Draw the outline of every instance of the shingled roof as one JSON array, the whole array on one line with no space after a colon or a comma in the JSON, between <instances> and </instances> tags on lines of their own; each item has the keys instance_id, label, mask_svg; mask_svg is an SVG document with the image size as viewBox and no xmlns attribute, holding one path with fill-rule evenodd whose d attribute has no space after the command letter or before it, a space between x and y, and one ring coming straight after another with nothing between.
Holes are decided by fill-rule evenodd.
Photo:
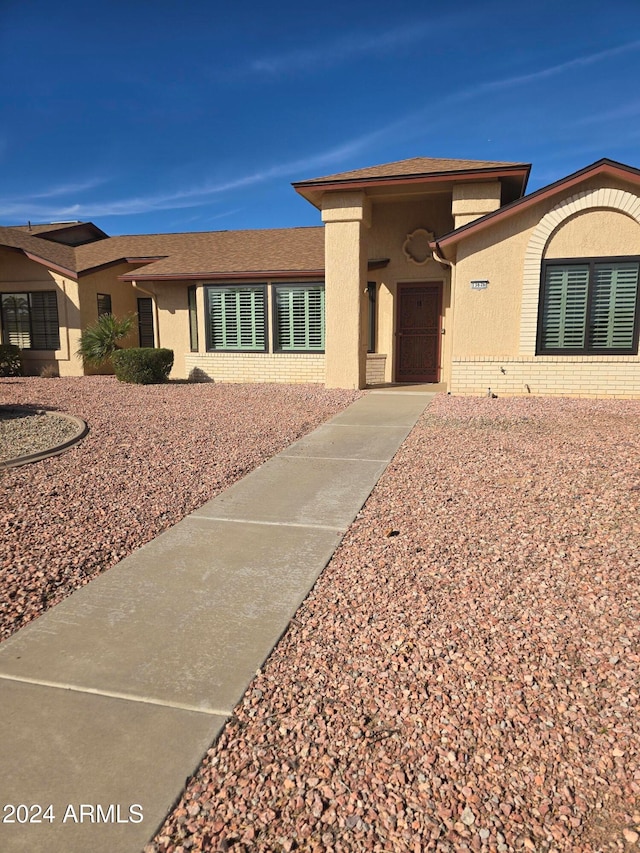
<instances>
[{"instance_id":1,"label":"shingled roof","mask_svg":"<svg viewBox=\"0 0 640 853\"><path fill-rule=\"evenodd\" d=\"M77 221L56 222L47 224L36 224L28 223L27 225L11 226L35 236L57 243L75 247L99 240L108 238L108 234L91 222L75 220Z\"/></svg>"},{"instance_id":2,"label":"shingled roof","mask_svg":"<svg viewBox=\"0 0 640 853\"><path fill-rule=\"evenodd\" d=\"M75 278L96 269L124 262L135 264L139 268L122 276L126 280L218 278L228 276L247 276L271 274L275 276L304 275L321 275L324 269L324 229L320 226L303 228L180 233L120 236L103 239L73 248L52 242L19 229L0 227L0 244L23 252L33 259Z\"/></svg>"},{"instance_id":3,"label":"shingled roof","mask_svg":"<svg viewBox=\"0 0 640 853\"><path fill-rule=\"evenodd\" d=\"M73 277L75 276L75 251L72 247L46 240L15 228L0 226L0 245L21 251L31 259L44 264L56 270Z\"/></svg>"},{"instance_id":4,"label":"shingled roof","mask_svg":"<svg viewBox=\"0 0 640 853\"><path fill-rule=\"evenodd\" d=\"M330 175L297 182L292 185L296 188L318 184L333 183L401 177L415 177L445 175L453 173L510 168L524 169L528 170L531 166L525 163L494 161L464 160L418 157Z\"/></svg>"},{"instance_id":5,"label":"shingled roof","mask_svg":"<svg viewBox=\"0 0 640 853\"><path fill-rule=\"evenodd\" d=\"M322 227L229 231L115 237L76 249L79 272L126 258L132 262L138 259L146 261L144 266L121 277L126 280L178 279L223 277L227 275L288 274L320 274L324 268L324 231Z\"/></svg>"}]
</instances>

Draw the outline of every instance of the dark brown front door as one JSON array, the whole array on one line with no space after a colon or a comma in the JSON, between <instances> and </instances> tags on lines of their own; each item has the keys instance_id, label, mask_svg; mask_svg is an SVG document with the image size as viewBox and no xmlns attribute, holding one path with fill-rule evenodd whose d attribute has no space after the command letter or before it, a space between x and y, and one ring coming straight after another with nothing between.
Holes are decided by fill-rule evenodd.
<instances>
[{"instance_id":1,"label":"dark brown front door","mask_svg":"<svg viewBox=\"0 0 640 853\"><path fill-rule=\"evenodd\" d=\"M397 302L396 349L396 382L439 382L440 369L441 314L442 300L442 282L417 284L398 284Z\"/></svg>"}]
</instances>

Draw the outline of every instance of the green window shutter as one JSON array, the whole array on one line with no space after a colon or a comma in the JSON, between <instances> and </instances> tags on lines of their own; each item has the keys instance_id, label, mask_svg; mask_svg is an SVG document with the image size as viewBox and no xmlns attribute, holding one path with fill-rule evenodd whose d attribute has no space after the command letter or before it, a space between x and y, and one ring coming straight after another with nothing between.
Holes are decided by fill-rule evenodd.
<instances>
[{"instance_id":1,"label":"green window shutter","mask_svg":"<svg viewBox=\"0 0 640 853\"><path fill-rule=\"evenodd\" d=\"M249 350L262 351L265 347L266 314L264 288L261 286L213 287L208 288L208 296L210 348L216 350Z\"/></svg>"},{"instance_id":2,"label":"green window shutter","mask_svg":"<svg viewBox=\"0 0 640 853\"><path fill-rule=\"evenodd\" d=\"M284 351L323 351L325 344L325 303L324 286L320 284L311 285L286 285L277 287L275 295L276 331L277 349Z\"/></svg>"},{"instance_id":3,"label":"green window shutter","mask_svg":"<svg viewBox=\"0 0 640 853\"><path fill-rule=\"evenodd\" d=\"M638 263L600 263L595 265L592 293L589 329L589 348L595 350L618 349L629 349L633 348L638 284Z\"/></svg>"},{"instance_id":4,"label":"green window shutter","mask_svg":"<svg viewBox=\"0 0 640 853\"><path fill-rule=\"evenodd\" d=\"M541 342L543 350L566 349L582 349L585 345L585 335L589 266L581 264L565 266L548 266L546 270L544 298L542 313L542 329Z\"/></svg>"}]
</instances>

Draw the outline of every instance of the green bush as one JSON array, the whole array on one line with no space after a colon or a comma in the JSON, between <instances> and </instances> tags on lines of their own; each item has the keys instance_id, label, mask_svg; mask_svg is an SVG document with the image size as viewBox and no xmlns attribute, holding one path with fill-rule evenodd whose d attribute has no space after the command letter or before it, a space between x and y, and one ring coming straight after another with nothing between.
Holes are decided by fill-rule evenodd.
<instances>
[{"instance_id":1,"label":"green bush","mask_svg":"<svg viewBox=\"0 0 640 853\"><path fill-rule=\"evenodd\" d=\"M166 381L173 365L174 355L173 350L162 348L130 348L115 351L112 355L112 361L116 377L119 381L137 384L154 384L161 383Z\"/></svg>"},{"instance_id":2,"label":"green bush","mask_svg":"<svg viewBox=\"0 0 640 853\"><path fill-rule=\"evenodd\" d=\"M18 346L10 344L0 344L0 377L22 376L22 365L21 361L20 350Z\"/></svg>"}]
</instances>

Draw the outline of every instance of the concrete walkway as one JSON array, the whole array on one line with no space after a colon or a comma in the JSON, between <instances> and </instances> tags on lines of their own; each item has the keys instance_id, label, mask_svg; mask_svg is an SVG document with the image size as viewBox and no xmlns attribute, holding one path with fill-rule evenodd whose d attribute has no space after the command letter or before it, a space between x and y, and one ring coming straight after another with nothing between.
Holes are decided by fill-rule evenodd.
<instances>
[{"instance_id":1,"label":"concrete walkway","mask_svg":"<svg viewBox=\"0 0 640 853\"><path fill-rule=\"evenodd\" d=\"M138 853L156 832L244 692L328 561L393 455L434 395L413 389L407 392L370 392L334 418L288 448L0 645L0 808L0 850L59 853Z\"/></svg>"}]
</instances>

